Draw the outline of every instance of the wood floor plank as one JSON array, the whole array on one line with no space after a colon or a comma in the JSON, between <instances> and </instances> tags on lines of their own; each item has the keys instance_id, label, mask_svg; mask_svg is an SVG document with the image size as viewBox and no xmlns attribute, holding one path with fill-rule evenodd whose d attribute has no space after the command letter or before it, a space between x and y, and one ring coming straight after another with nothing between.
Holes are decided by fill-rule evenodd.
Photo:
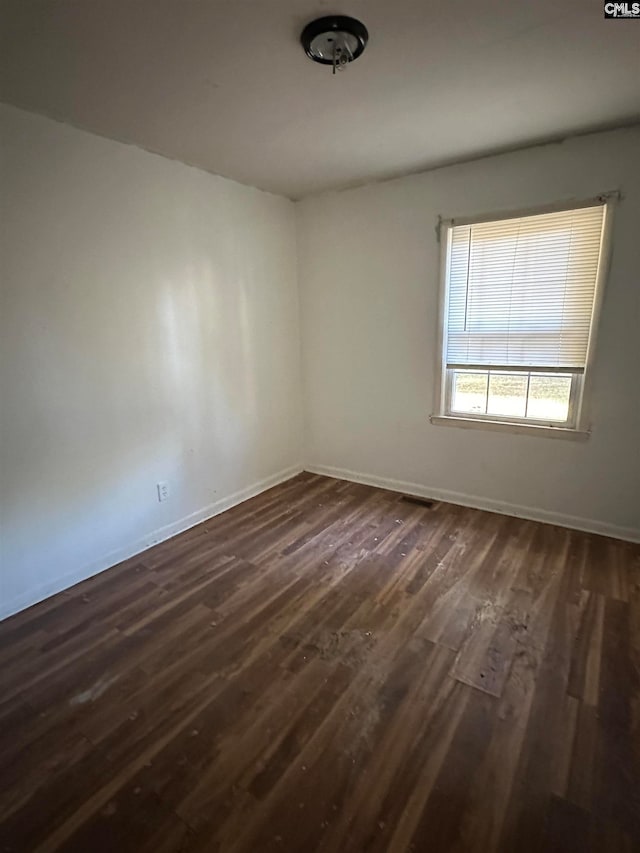
<instances>
[{"instance_id":1,"label":"wood floor plank","mask_svg":"<svg viewBox=\"0 0 640 853\"><path fill-rule=\"evenodd\" d=\"M0 624L0 849L7 853L113 851L132 853L485 853L640 850L640 545L438 502L419 504L390 491L304 473Z\"/></svg>"}]
</instances>

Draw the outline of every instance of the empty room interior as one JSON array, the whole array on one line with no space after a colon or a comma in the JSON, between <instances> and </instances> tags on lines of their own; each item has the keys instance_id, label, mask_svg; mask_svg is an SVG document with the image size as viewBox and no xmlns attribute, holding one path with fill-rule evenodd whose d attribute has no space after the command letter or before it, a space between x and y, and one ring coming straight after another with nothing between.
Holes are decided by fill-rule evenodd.
<instances>
[{"instance_id":1,"label":"empty room interior","mask_svg":"<svg viewBox=\"0 0 640 853\"><path fill-rule=\"evenodd\" d=\"M640 9L639 3L394 0L0 0L0 851L14 853L630 853L640 849Z\"/></svg>"}]
</instances>

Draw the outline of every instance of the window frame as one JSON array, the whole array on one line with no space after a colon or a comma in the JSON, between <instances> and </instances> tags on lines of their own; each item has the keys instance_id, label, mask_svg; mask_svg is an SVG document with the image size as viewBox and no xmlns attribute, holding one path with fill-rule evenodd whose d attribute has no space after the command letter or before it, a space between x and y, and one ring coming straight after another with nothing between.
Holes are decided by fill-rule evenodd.
<instances>
[{"instance_id":1,"label":"window frame","mask_svg":"<svg viewBox=\"0 0 640 853\"><path fill-rule=\"evenodd\" d=\"M612 226L616 204L622 196L617 190L586 199L570 200L515 210L507 210L470 216L445 219L439 216L436 231L439 244L439 295L436 361L437 365L433 413L430 418L431 424L455 426L542 436L583 440L591 434L590 407L593 367L604 292L611 259ZM572 381L568 420L562 423L528 418L514 418L489 414L453 413L450 406L453 368L447 366L444 348L447 337L447 327L449 287L449 270L451 254L451 232L453 227L577 209L603 204L604 208L600 253L595 285L594 299L584 371L580 374L562 371L573 376ZM532 371L527 368L517 368L498 365L486 365L487 371L501 369L509 372ZM554 371L539 370L540 374ZM470 366L469 370L484 368Z\"/></svg>"},{"instance_id":2,"label":"window frame","mask_svg":"<svg viewBox=\"0 0 640 853\"><path fill-rule=\"evenodd\" d=\"M582 391L584 374L567 371L539 370L532 370L528 368L506 368L487 366L486 369L473 367L468 369L448 367L444 365L445 378L444 383L445 417L458 417L491 422L505 422L517 425L532 426L567 429L577 429L579 404ZM468 373L487 373L489 383L491 373L502 374L510 374L521 373L528 376L549 376L555 373L560 376L571 376L571 384L568 407L568 415L566 421L557 421L528 417L510 416L488 413L456 412L452 407L453 377L456 371Z\"/></svg>"}]
</instances>

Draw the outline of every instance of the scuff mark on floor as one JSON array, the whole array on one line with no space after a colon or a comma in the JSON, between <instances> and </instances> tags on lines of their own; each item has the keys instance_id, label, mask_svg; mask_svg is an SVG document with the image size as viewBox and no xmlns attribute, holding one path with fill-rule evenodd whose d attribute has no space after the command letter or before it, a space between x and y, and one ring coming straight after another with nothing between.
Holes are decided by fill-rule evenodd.
<instances>
[{"instance_id":1,"label":"scuff mark on floor","mask_svg":"<svg viewBox=\"0 0 640 853\"><path fill-rule=\"evenodd\" d=\"M79 705L94 701L104 694L113 683L118 680L119 676L108 679L101 679L99 680L87 690L80 693L71 698L69 704L72 705Z\"/></svg>"}]
</instances>

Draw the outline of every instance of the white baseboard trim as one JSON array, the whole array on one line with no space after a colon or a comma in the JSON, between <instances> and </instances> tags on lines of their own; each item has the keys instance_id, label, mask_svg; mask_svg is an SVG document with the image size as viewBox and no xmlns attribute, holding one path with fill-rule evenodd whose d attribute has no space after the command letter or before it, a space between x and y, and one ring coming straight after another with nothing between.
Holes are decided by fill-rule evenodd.
<instances>
[{"instance_id":1,"label":"white baseboard trim","mask_svg":"<svg viewBox=\"0 0 640 853\"><path fill-rule=\"evenodd\" d=\"M464 506L551 524L633 542L640 542L640 529L621 526L595 520L510 503L468 494L425 486L420 484L366 474L346 469L314 464L305 466L305 470L309 472L431 499Z\"/></svg>"},{"instance_id":2,"label":"white baseboard trim","mask_svg":"<svg viewBox=\"0 0 640 853\"><path fill-rule=\"evenodd\" d=\"M158 544L251 498L291 478L304 470L303 465L295 465L237 491L189 515L149 533L135 541L112 551L87 565L42 584L7 602L3 602L0 611L0 621L41 601L75 585L143 552L154 545Z\"/></svg>"}]
</instances>

